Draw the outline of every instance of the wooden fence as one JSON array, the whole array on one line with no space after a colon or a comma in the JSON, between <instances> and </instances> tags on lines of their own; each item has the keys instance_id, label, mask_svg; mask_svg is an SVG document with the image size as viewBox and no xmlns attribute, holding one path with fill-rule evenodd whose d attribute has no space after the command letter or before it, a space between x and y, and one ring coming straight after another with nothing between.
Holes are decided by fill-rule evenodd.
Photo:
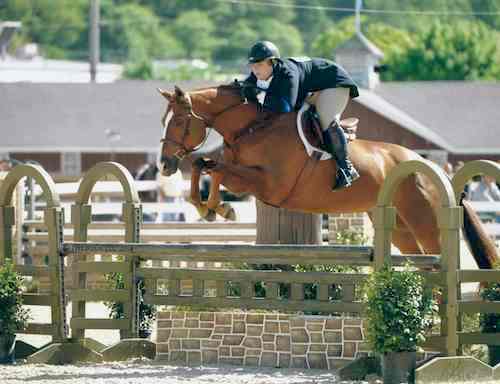
<instances>
[{"instance_id":1,"label":"wooden fence","mask_svg":"<svg viewBox=\"0 0 500 384\"><path fill-rule=\"evenodd\" d=\"M461 313L482 312L500 312L499 303L461 300L460 283L475 281L500 281L500 271L469 271L460 269L459 231L462 225L462 208L456 205L456 196L469 178L478 173L490 174L500 181L500 167L493 162L479 161L467 164L453 179L453 185L439 167L428 161L412 161L399 165L389 174L373 211L375 232L374 247L350 246L251 245L239 244L141 244L141 205L131 177L125 168L115 163L100 163L90 170L82 180L71 212L74 241L63 240L64 221L63 213L51 178L38 166L26 165L14 168L0 187L0 262L12 255L12 241L10 230L14 222L14 209L10 204L13 188L23 176L31 176L41 185L47 202L45 221L48 231L49 253L49 266L43 273L50 273L52 286L50 298L29 299L32 304L51 304L53 317L50 332L56 341L67 341L67 332L63 308L67 298L64 289L64 257L68 258L67 263L72 265L74 288L69 296L73 310L70 325L73 338L84 344L85 329L122 329L127 337L135 337L138 332L138 304L136 280L143 277L146 283L146 303L158 305L180 305L217 308L252 308L318 311L325 313L343 312L360 313L363 307L356 292L357 288L366 278L366 273L349 273L270 271L255 271L244 267L254 264L350 265L380 267L386 262L399 265L410 259L418 267L433 267L435 272L419 271L428 278L428 283L443 290L443 303L440 308L441 322L440 334L429 338L427 345L452 356L459 352L461 344L486 341L486 335L461 333L460 319ZM441 207L438 213L441 232L442 251L440 255L392 255L391 250L391 234L395 224L396 210L391 205L393 194L402 180L414 172L425 173L437 187L441 196ZM124 191L124 202L122 208L125 230L121 242L96 243L87 241L92 214L92 205L88 204L90 193L98 180L110 174L120 182ZM86 317L85 303L89 301L115 301L124 303L125 314L123 319L91 319ZM87 275L91 272L107 273L115 271L124 275L125 288L120 290L101 289L87 290ZM180 261L195 262L219 262L232 267L214 270L209 264L204 268L178 268ZM42 273L42 268L16 266L23 274ZM102 257L100 262L93 259L94 254L122 256L118 260ZM487 342L500 344L500 335L488 334ZM264 288L265 293L258 298L255 290L256 284ZM159 261L154 268L150 260Z\"/></svg>"}]
</instances>

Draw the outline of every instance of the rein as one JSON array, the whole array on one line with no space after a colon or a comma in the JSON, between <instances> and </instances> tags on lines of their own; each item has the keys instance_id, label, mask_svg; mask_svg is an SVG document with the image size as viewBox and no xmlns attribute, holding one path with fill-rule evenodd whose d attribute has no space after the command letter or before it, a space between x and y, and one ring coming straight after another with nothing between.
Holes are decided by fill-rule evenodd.
<instances>
[{"instance_id":1,"label":"rein","mask_svg":"<svg viewBox=\"0 0 500 384\"><path fill-rule=\"evenodd\" d=\"M214 116L213 120L210 120L196 113L193 109L191 104L190 110L186 115L184 121L183 133L181 143L166 137L160 139L160 143L164 143L169 142L174 144L180 147L174 154L173 156L181 160L185 157L191 153L200 149L206 142L212 130L213 125L219 116L231 109L232 109L242 104L241 101L240 103L233 105L227 107L220 112ZM186 148L184 142L189 133L189 127L193 118L203 122L205 126L205 128L210 127L208 132L205 136L204 140L198 145L192 148Z\"/></svg>"}]
</instances>

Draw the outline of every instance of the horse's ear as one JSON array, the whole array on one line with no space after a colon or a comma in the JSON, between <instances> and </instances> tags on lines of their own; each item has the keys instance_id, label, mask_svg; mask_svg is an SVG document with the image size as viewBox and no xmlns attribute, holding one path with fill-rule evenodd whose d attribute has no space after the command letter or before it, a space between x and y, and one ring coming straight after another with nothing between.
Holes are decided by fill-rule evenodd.
<instances>
[{"instance_id":1,"label":"horse's ear","mask_svg":"<svg viewBox=\"0 0 500 384\"><path fill-rule=\"evenodd\" d=\"M182 90L181 90L176 84L174 88L175 90L175 94L178 98L182 98L185 97L185 92Z\"/></svg>"},{"instance_id":2,"label":"horse's ear","mask_svg":"<svg viewBox=\"0 0 500 384\"><path fill-rule=\"evenodd\" d=\"M160 88L157 88L157 91L166 99L170 102L173 98L174 97L173 93L167 91Z\"/></svg>"},{"instance_id":3,"label":"horse's ear","mask_svg":"<svg viewBox=\"0 0 500 384\"><path fill-rule=\"evenodd\" d=\"M191 101L188 93L183 91L177 86L175 86L175 95L176 101L179 105L183 105L187 109L191 109L192 107Z\"/></svg>"}]
</instances>

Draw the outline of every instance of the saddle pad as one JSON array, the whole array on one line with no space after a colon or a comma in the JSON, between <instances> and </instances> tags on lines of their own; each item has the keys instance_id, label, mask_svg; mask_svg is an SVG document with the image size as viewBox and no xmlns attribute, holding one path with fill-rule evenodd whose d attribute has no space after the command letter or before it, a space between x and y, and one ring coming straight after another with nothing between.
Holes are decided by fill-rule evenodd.
<instances>
[{"instance_id":1,"label":"saddle pad","mask_svg":"<svg viewBox=\"0 0 500 384\"><path fill-rule=\"evenodd\" d=\"M319 160L328 160L332 158L331 154L317 147L312 145L308 140L304 132L304 128L302 124L302 114L311 107L309 103L305 102L298 112L297 115L297 124L296 124L299 136L302 142L309 157L313 157L313 156Z\"/></svg>"}]
</instances>

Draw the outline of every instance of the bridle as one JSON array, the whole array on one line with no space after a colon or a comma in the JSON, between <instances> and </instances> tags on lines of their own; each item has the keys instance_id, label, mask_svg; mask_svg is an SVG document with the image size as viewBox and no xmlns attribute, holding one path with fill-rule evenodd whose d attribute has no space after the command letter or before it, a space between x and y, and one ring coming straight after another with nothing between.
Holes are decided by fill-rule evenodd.
<instances>
[{"instance_id":1,"label":"bridle","mask_svg":"<svg viewBox=\"0 0 500 384\"><path fill-rule=\"evenodd\" d=\"M211 132L213 126L218 117L229 110L238 106L242 104L241 102L231 106L227 107L220 112L214 116L213 120L210 120L200 115L193 111L192 105L190 99L190 107L188 113L183 117L184 121L183 131L182 138L180 142L166 137L166 136L160 139L160 143L165 143L169 142L179 147L173 155L175 157L180 161L181 160L191 153L201 148L206 142ZM191 148L187 148L184 143L186 138L189 133L189 128L193 119L198 120L203 122L205 126L204 128L210 127L208 132L205 136L204 140L200 144L196 146Z\"/></svg>"}]
</instances>

